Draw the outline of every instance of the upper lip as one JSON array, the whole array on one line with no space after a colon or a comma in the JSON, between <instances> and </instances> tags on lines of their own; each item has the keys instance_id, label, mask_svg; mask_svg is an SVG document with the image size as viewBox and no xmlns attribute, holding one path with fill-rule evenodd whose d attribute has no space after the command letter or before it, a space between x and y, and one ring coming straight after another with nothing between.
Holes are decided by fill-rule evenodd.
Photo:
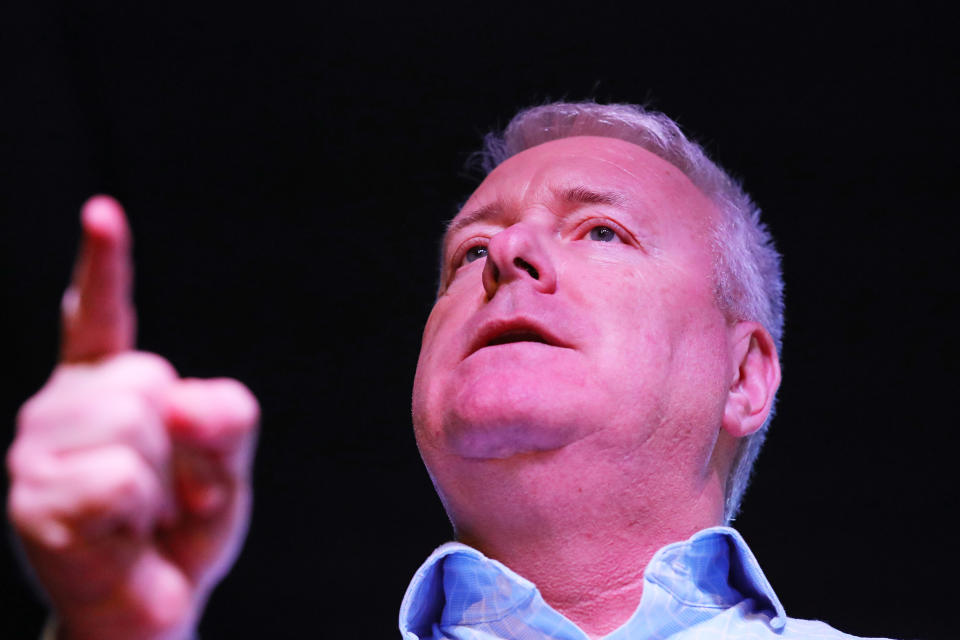
<instances>
[{"instance_id":1,"label":"upper lip","mask_svg":"<svg viewBox=\"0 0 960 640\"><path fill-rule=\"evenodd\" d=\"M471 354L484 347L516 341L525 341L538 342L557 347L570 347L560 339L548 328L536 321L528 318L513 318L511 319L495 319L482 324L472 340L469 353Z\"/></svg>"}]
</instances>

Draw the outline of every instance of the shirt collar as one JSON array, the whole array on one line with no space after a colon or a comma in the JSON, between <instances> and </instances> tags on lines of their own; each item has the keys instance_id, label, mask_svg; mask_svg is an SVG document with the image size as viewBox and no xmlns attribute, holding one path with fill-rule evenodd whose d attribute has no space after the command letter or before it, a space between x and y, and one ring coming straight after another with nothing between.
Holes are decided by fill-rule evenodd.
<instances>
[{"instance_id":1,"label":"shirt collar","mask_svg":"<svg viewBox=\"0 0 960 640\"><path fill-rule=\"evenodd\" d=\"M660 549L650 561L644 575L646 581L656 583L679 601L690 606L728 608L748 598L754 600L755 611L766 615L772 628L779 629L786 624L786 615L783 607L753 554L739 532L729 527L713 527L699 531L686 541L670 544Z\"/></svg>"},{"instance_id":2,"label":"shirt collar","mask_svg":"<svg viewBox=\"0 0 960 640\"><path fill-rule=\"evenodd\" d=\"M502 618L529 606L532 600L542 600L536 586L501 563L464 544L452 542L437 548L417 571L406 592L400 609L400 629L405 637L424 637L435 624L476 624ZM747 598L753 599L756 612L765 614L772 629L781 629L787 620L784 609L746 543L737 531L728 527L714 527L700 531L687 540L667 545L658 551L647 566L644 577L667 592L682 605L704 608L728 608Z\"/></svg>"},{"instance_id":3,"label":"shirt collar","mask_svg":"<svg viewBox=\"0 0 960 640\"><path fill-rule=\"evenodd\" d=\"M400 618L400 630L406 637L408 630L420 637L426 635L434 623L459 622L465 624L478 623L498 619L510 614L524 603L539 595L535 585L496 560L488 558L478 550L458 542L449 542L437 548L417 571L406 592L401 605Z\"/></svg>"}]
</instances>

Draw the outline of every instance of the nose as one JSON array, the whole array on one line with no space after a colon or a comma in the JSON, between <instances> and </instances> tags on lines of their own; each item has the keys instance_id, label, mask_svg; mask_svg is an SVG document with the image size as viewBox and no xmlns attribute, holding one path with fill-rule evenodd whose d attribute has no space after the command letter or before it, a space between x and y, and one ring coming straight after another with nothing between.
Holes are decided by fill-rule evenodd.
<instances>
[{"instance_id":1,"label":"nose","mask_svg":"<svg viewBox=\"0 0 960 640\"><path fill-rule=\"evenodd\" d=\"M488 244L486 261L482 274L483 285L488 299L493 298L500 287L514 280L523 280L542 293L554 293L557 283L556 269L548 252L544 247L535 229L528 223L518 222L493 236Z\"/></svg>"}]
</instances>

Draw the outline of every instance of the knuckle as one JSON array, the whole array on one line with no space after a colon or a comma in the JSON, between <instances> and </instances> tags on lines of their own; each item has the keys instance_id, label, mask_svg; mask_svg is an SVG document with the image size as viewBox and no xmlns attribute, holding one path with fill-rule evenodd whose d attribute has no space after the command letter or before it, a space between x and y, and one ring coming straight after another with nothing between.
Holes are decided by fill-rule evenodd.
<instances>
[{"instance_id":1,"label":"knuckle","mask_svg":"<svg viewBox=\"0 0 960 640\"><path fill-rule=\"evenodd\" d=\"M171 414L171 422L177 436L214 448L232 448L255 430L260 414L258 402L249 389L236 380L225 378L208 379L188 379L181 382L174 395Z\"/></svg>"},{"instance_id":2,"label":"knuckle","mask_svg":"<svg viewBox=\"0 0 960 640\"><path fill-rule=\"evenodd\" d=\"M83 529L96 523L118 519L125 521L135 521L152 508L154 488L157 484L148 466L132 451L121 451L119 446L116 451L99 456L97 472L89 468L85 475L74 479L75 486L71 488L70 499L63 504L63 516L74 528Z\"/></svg>"},{"instance_id":3,"label":"knuckle","mask_svg":"<svg viewBox=\"0 0 960 640\"><path fill-rule=\"evenodd\" d=\"M111 422L118 436L136 433L150 424L156 421L156 413L146 399L136 394L126 393L113 395L104 399L97 408L107 414L100 417L102 420Z\"/></svg>"},{"instance_id":4,"label":"knuckle","mask_svg":"<svg viewBox=\"0 0 960 640\"><path fill-rule=\"evenodd\" d=\"M162 410L145 394L123 389L94 387L71 391L63 388L45 399L31 399L20 410L17 420L17 434L7 454L7 468L11 474L28 472L36 463L38 456L59 452L67 452L95 445L126 444L142 450L147 455L162 459L167 448L163 433Z\"/></svg>"},{"instance_id":5,"label":"knuckle","mask_svg":"<svg viewBox=\"0 0 960 640\"><path fill-rule=\"evenodd\" d=\"M105 520L118 517L124 519L134 517L136 512L149 508L153 488L156 484L152 471L136 452L125 446L114 446L102 451L84 455L84 460L70 473L60 478L58 486L49 488L58 495L58 502L62 517L74 527L79 528Z\"/></svg>"},{"instance_id":6,"label":"knuckle","mask_svg":"<svg viewBox=\"0 0 960 640\"><path fill-rule=\"evenodd\" d=\"M30 528L34 521L36 512L35 503L31 498L27 489L18 484L14 484L11 489L8 497L7 510L8 516L15 527L19 530L25 530Z\"/></svg>"},{"instance_id":7,"label":"knuckle","mask_svg":"<svg viewBox=\"0 0 960 640\"><path fill-rule=\"evenodd\" d=\"M22 438L17 438L7 452L6 461L7 470L9 475L14 482L19 478L24 475L34 466L32 463L34 457L28 445L24 445Z\"/></svg>"},{"instance_id":8,"label":"knuckle","mask_svg":"<svg viewBox=\"0 0 960 640\"><path fill-rule=\"evenodd\" d=\"M135 520L150 512L161 488L160 481L153 469L137 451L126 445L113 445L64 455L52 467L37 456L29 462L30 473L13 479L8 498L7 515L18 532L26 538L51 548L68 544L75 534L83 536L99 527L105 522Z\"/></svg>"},{"instance_id":9,"label":"knuckle","mask_svg":"<svg viewBox=\"0 0 960 640\"><path fill-rule=\"evenodd\" d=\"M109 435L110 442L127 445L140 455L160 465L169 455L170 444L164 429L161 409L141 394L126 393L118 395L101 405L101 422Z\"/></svg>"},{"instance_id":10,"label":"knuckle","mask_svg":"<svg viewBox=\"0 0 960 640\"><path fill-rule=\"evenodd\" d=\"M14 529L23 540L57 552L64 550L70 542L71 536L70 532L58 519L58 515L48 502L37 496L36 492L18 485L12 489L8 500L7 511L8 517Z\"/></svg>"},{"instance_id":11,"label":"knuckle","mask_svg":"<svg viewBox=\"0 0 960 640\"><path fill-rule=\"evenodd\" d=\"M16 418L16 427L18 435L31 432L35 426L43 421L47 406L47 394L43 389L23 403L19 409Z\"/></svg>"},{"instance_id":12,"label":"knuckle","mask_svg":"<svg viewBox=\"0 0 960 640\"><path fill-rule=\"evenodd\" d=\"M139 454L127 447L118 446L113 448L104 458L103 462L104 468L108 475L109 479L108 485L111 493L128 496L140 493L144 486L147 478L151 472Z\"/></svg>"},{"instance_id":13,"label":"knuckle","mask_svg":"<svg viewBox=\"0 0 960 640\"><path fill-rule=\"evenodd\" d=\"M260 408L259 403L253 393L243 383L231 378L219 378L214 381L218 386L223 402L223 406L227 407L231 413L232 422L248 427L257 423L260 418Z\"/></svg>"},{"instance_id":14,"label":"knuckle","mask_svg":"<svg viewBox=\"0 0 960 640\"><path fill-rule=\"evenodd\" d=\"M141 385L148 386L167 384L177 379L178 375L172 364L160 355L154 353L141 351L131 351L122 353L114 357L112 364L122 368L124 377Z\"/></svg>"}]
</instances>

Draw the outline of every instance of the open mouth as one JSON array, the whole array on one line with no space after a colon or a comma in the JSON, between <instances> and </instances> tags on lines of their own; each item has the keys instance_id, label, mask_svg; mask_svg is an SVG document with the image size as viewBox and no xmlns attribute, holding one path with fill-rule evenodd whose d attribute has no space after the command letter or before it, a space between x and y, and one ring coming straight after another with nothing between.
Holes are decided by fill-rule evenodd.
<instances>
[{"instance_id":1,"label":"open mouth","mask_svg":"<svg viewBox=\"0 0 960 640\"><path fill-rule=\"evenodd\" d=\"M570 347L544 325L531 321L518 319L498 320L487 323L477 333L472 343L469 353L473 353L486 347L522 343L533 343L556 347Z\"/></svg>"},{"instance_id":2,"label":"open mouth","mask_svg":"<svg viewBox=\"0 0 960 640\"><path fill-rule=\"evenodd\" d=\"M534 342L544 344L551 344L548 340L534 331L521 329L507 331L494 337L487 342L485 346L492 346L508 344L520 342Z\"/></svg>"}]
</instances>

